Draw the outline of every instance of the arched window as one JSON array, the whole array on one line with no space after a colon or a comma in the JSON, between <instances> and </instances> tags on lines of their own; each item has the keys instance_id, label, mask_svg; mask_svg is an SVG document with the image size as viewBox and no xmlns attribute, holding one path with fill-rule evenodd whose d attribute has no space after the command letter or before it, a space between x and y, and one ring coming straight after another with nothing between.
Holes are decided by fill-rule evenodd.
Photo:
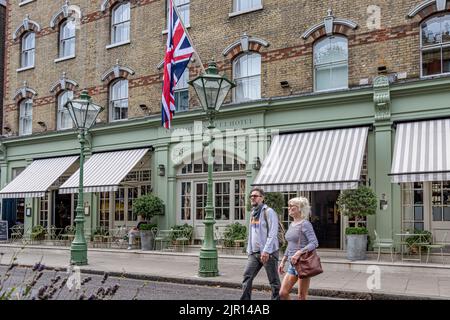
<instances>
[{"instance_id":1,"label":"arched window","mask_svg":"<svg viewBox=\"0 0 450 320\"><path fill-rule=\"evenodd\" d=\"M234 90L234 101L237 102L259 99L261 98L261 56L257 53L247 53L249 54L244 54L235 59L233 63L233 78L236 84L236 88Z\"/></svg>"},{"instance_id":2,"label":"arched window","mask_svg":"<svg viewBox=\"0 0 450 320\"><path fill-rule=\"evenodd\" d=\"M422 63L421 72L422 76L428 76L442 74L450 72L450 14L440 14L442 15L435 16L428 19L421 24L421 65Z\"/></svg>"},{"instance_id":3,"label":"arched window","mask_svg":"<svg viewBox=\"0 0 450 320\"><path fill-rule=\"evenodd\" d=\"M24 68L28 67L32 67L34 66L35 56L35 34L34 32L30 32L25 34L22 38L21 59L21 67Z\"/></svg>"},{"instance_id":4,"label":"arched window","mask_svg":"<svg viewBox=\"0 0 450 320\"><path fill-rule=\"evenodd\" d=\"M28 135L32 133L32 100L30 99L25 99L21 101L19 109L20 114L19 115L19 135Z\"/></svg>"},{"instance_id":5,"label":"arched window","mask_svg":"<svg viewBox=\"0 0 450 320\"><path fill-rule=\"evenodd\" d=\"M73 99L73 91L67 90L66 90L59 94L58 99L58 104L57 125L57 129L60 130L69 129L73 127L73 122L68 110L64 108L65 103L70 99Z\"/></svg>"},{"instance_id":6,"label":"arched window","mask_svg":"<svg viewBox=\"0 0 450 320\"><path fill-rule=\"evenodd\" d=\"M348 88L348 42L346 38L337 36L331 36L318 41L314 46L314 69L315 91L330 90L337 89Z\"/></svg>"},{"instance_id":7,"label":"arched window","mask_svg":"<svg viewBox=\"0 0 450 320\"><path fill-rule=\"evenodd\" d=\"M59 54L60 58L65 57L74 56L75 54L75 36L76 32L75 25L74 21L70 20L66 20L65 22L61 24L60 31Z\"/></svg>"},{"instance_id":8,"label":"arched window","mask_svg":"<svg viewBox=\"0 0 450 320\"><path fill-rule=\"evenodd\" d=\"M112 12L112 24L111 36L112 44L125 42L130 40L130 3L128 2L119 5L114 8Z\"/></svg>"},{"instance_id":9,"label":"arched window","mask_svg":"<svg viewBox=\"0 0 450 320\"><path fill-rule=\"evenodd\" d=\"M110 117L111 121L124 120L128 118L128 80L122 80L122 79L115 82L111 85L110 92Z\"/></svg>"}]
</instances>

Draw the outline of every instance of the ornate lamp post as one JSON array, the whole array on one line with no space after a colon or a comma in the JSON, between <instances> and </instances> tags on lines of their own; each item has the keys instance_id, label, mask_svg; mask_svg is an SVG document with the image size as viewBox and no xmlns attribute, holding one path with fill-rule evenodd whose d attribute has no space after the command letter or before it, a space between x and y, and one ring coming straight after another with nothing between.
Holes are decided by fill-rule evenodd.
<instances>
[{"instance_id":1,"label":"ornate lamp post","mask_svg":"<svg viewBox=\"0 0 450 320\"><path fill-rule=\"evenodd\" d=\"M64 106L68 111L79 133L78 137L80 144L80 159L79 182L79 189L75 220L76 226L76 230L75 237L71 245L71 263L78 265L85 265L88 263L87 256L87 246L84 233L84 219L83 196L83 175L84 155L85 137L89 130L95 123L97 116L104 108L91 102L91 98L88 94L88 90L83 90L79 99L69 100Z\"/></svg>"},{"instance_id":2,"label":"ornate lamp post","mask_svg":"<svg viewBox=\"0 0 450 320\"><path fill-rule=\"evenodd\" d=\"M208 159L208 173L207 196L207 201L205 210L206 216L204 220L205 228L205 233L203 245L200 252L199 276L204 277L211 277L218 276L218 260L217 249L214 240L213 226L215 222L213 210L213 186L212 175L213 165L212 144L213 140L212 131L215 127L214 120L217 113L229 91L236 85L225 77L218 74L217 66L215 62L210 62L205 74L199 76L189 82L193 87L207 116L209 123L207 128L209 129L209 141L203 143L204 147L209 146Z\"/></svg>"}]
</instances>

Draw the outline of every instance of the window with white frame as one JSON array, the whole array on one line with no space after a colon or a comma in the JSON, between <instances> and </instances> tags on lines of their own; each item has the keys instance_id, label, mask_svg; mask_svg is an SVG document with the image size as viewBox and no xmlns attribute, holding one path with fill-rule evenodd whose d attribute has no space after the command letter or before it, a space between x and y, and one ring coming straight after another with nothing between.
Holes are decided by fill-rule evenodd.
<instances>
[{"instance_id":1,"label":"window with white frame","mask_svg":"<svg viewBox=\"0 0 450 320\"><path fill-rule=\"evenodd\" d=\"M74 21L68 19L61 24L60 29L59 58L67 57L75 55L75 40L76 30Z\"/></svg>"},{"instance_id":2,"label":"window with white frame","mask_svg":"<svg viewBox=\"0 0 450 320\"><path fill-rule=\"evenodd\" d=\"M432 196L431 200L432 210L432 221L450 221L450 181L440 181L436 182L432 182Z\"/></svg>"},{"instance_id":3,"label":"window with white frame","mask_svg":"<svg viewBox=\"0 0 450 320\"><path fill-rule=\"evenodd\" d=\"M246 189L245 168L245 163L235 158L229 158L219 161L224 163L219 167L215 167L217 181L213 182L213 203L215 219L222 221L244 221L246 209L245 204ZM196 171L192 164L185 164L179 171L179 180L178 187L180 191L179 205L180 213L179 217L182 221L189 220L204 220L206 214L205 210L207 197L207 165L202 159L194 161L194 157L192 154L192 161L196 166ZM228 162L231 165L230 170L226 167ZM227 171L235 171L232 175ZM193 176L194 171L199 174ZM226 175L221 179L224 174Z\"/></svg>"},{"instance_id":4,"label":"window with white frame","mask_svg":"<svg viewBox=\"0 0 450 320\"><path fill-rule=\"evenodd\" d=\"M424 182L416 182L412 183L401 183L402 207L402 227L403 231L407 231L412 232L415 230L424 230Z\"/></svg>"},{"instance_id":5,"label":"window with white frame","mask_svg":"<svg viewBox=\"0 0 450 320\"><path fill-rule=\"evenodd\" d=\"M49 221L49 193L47 192L44 197L40 197L39 200L39 223L42 227L46 228L48 227L50 222Z\"/></svg>"},{"instance_id":6,"label":"window with white frame","mask_svg":"<svg viewBox=\"0 0 450 320\"><path fill-rule=\"evenodd\" d=\"M422 63L421 72L422 76L426 76L437 75L446 73L450 73L450 14L440 14L442 15L435 16L428 19L421 24L421 59Z\"/></svg>"},{"instance_id":7,"label":"window with white frame","mask_svg":"<svg viewBox=\"0 0 450 320\"><path fill-rule=\"evenodd\" d=\"M236 58L233 63L233 77L236 87L234 90L234 101L237 102L260 99L261 97L261 56L257 53L247 53L249 54L244 54Z\"/></svg>"},{"instance_id":8,"label":"window with white frame","mask_svg":"<svg viewBox=\"0 0 450 320\"><path fill-rule=\"evenodd\" d=\"M177 84L174 89L175 103L176 111L187 111L189 107L189 90L188 85L189 71L187 67L186 69L178 81Z\"/></svg>"},{"instance_id":9,"label":"window with white frame","mask_svg":"<svg viewBox=\"0 0 450 320\"><path fill-rule=\"evenodd\" d=\"M34 66L35 58L35 34L34 32L30 32L25 34L22 38L21 59L21 67L24 68L28 67L32 67Z\"/></svg>"},{"instance_id":10,"label":"window with white frame","mask_svg":"<svg viewBox=\"0 0 450 320\"><path fill-rule=\"evenodd\" d=\"M262 0L233 0L233 12L249 11L253 9L257 9L262 7Z\"/></svg>"},{"instance_id":11,"label":"window with white frame","mask_svg":"<svg viewBox=\"0 0 450 320\"><path fill-rule=\"evenodd\" d=\"M69 129L73 127L73 122L68 110L64 107L64 106L69 99L73 99L73 91L67 90L64 91L58 95L58 104L57 125L57 129L60 130Z\"/></svg>"},{"instance_id":12,"label":"window with white frame","mask_svg":"<svg viewBox=\"0 0 450 320\"><path fill-rule=\"evenodd\" d=\"M331 36L318 41L314 45L314 67L315 91L331 90L336 89L348 88L348 42L346 38L338 36Z\"/></svg>"},{"instance_id":13,"label":"window with white frame","mask_svg":"<svg viewBox=\"0 0 450 320\"><path fill-rule=\"evenodd\" d=\"M180 18L184 25L186 27L190 26L190 0L174 0L173 2L176 7L178 13ZM167 12L166 16L168 16L169 5L167 0L167 2ZM168 18L167 20L167 26L168 24Z\"/></svg>"},{"instance_id":14,"label":"window with white frame","mask_svg":"<svg viewBox=\"0 0 450 320\"><path fill-rule=\"evenodd\" d=\"M19 135L28 135L32 133L32 100L30 99L25 99L20 103L19 112Z\"/></svg>"},{"instance_id":15,"label":"window with white frame","mask_svg":"<svg viewBox=\"0 0 450 320\"><path fill-rule=\"evenodd\" d=\"M121 79L115 82L111 85L110 92L110 117L111 121L124 120L128 118L128 80Z\"/></svg>"},{"instance_id":16,"label":"window with white frame","mask_svg":"<svg viewBox=\"0 0 450 320\"><path fill-rule=\"evenodd\" d=\"M111 27L112 25L111 36L111 40L112 44L121 43L126 42L130 40L130 3L126 2L115 7L112 12L112 20Z\"/></svg>"}]
</instances>

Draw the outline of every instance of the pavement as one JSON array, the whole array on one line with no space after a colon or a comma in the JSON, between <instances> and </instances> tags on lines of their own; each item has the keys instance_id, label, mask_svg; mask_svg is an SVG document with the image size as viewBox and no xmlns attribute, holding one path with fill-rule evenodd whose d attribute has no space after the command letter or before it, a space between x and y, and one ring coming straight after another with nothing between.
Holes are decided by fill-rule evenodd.
<instances>
[{"instance_id":1,"label":"pavement","mask_svg":"<svg viewBox=\"0 0 450 320\"><path fill-rule=\"evenodd\" d=\"M350 261L345 258L345 252L337 250L318 250L324 272L311 280L310 295L350 299L379 300L441 299L450 300L450 266L447 255L445 264L439 263L408 263L396 260L392 263L388 254L376 262L376 255L368 254L368 259L363 261ZM242 275L248 258L243 254L230 254L218 252L219 276L206 278L198 276L199 258L199 247L192 247L184 252L171 252L90 248L88 252L88 265L81 267L81 273L102 274L106 272L113 276L121 276L129 278L156 281L237 288L241 287ZM70 247L64 247L5 244L0 244L0 264L8 266L13 256L17 257L16 263L22 266L31 266L40 261L48 268L67 268L70 258ZM260 290L270 290L265 271L261 270L254 282L254 288Z\"/></svg>"}]
</instances>

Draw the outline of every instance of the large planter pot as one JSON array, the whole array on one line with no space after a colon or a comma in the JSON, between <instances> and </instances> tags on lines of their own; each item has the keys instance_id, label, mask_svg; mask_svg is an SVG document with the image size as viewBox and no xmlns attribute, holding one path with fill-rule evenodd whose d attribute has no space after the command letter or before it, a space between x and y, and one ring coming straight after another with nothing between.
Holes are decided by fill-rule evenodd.
<instances>
[{"instance_id":1,"label":"large planter pot","mask_svg":"<svg viewBox=\"0 0 450 320\"><path fill-rule=\"evenodd\" d=\"M347 259L352 260L350 261L361 260L365 260L366 258L367 240L367 234L354 234L350 235L347 235Z\"/></svg>"},{"instance_id":2,"label":"large planter pot","mask_svg":"<svg viewBox=\"0 0 450 320\"><path fill-rule=\"evenodd\" d=\"M154 246L154 236L152 231L150 230L142 230L140 231L141 243L141 250L146 251L152 250Z\"/></svg>"}]
</instances>

